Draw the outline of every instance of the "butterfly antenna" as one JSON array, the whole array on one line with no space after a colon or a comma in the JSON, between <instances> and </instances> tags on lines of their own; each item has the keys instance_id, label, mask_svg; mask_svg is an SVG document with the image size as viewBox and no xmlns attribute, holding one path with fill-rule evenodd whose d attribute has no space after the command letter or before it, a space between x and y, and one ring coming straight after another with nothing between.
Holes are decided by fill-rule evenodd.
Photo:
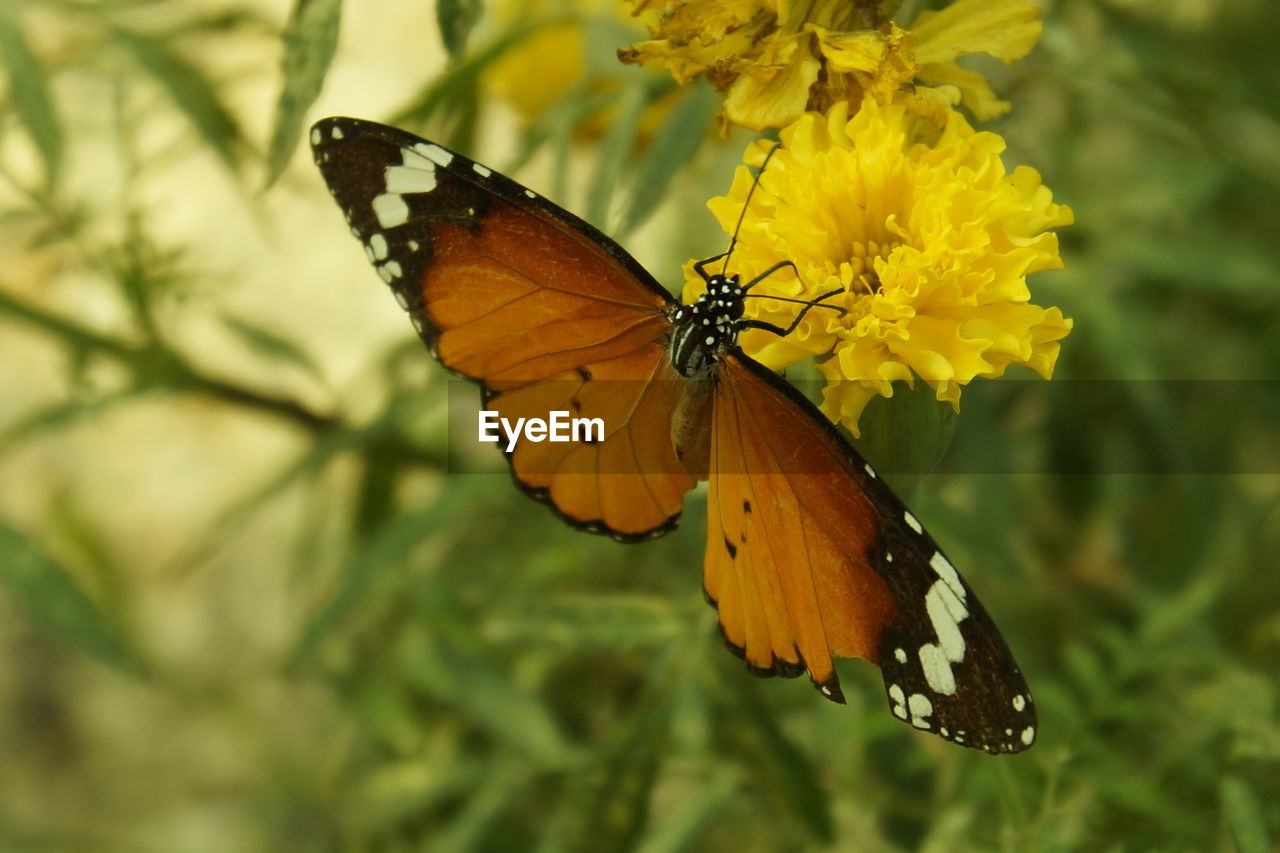
<instances>
[{"instance_id":1,"label":"butterfly antenna","mask_svg":"<svg viewBox=\"0 0 1280 853\"><path fill-rule=\"evenodd\" d=\"M766 155L746 197L727 250L724 254L724 262L721 275L726 274L729 260L738 240L738 235L754 192L758 186L770 159L781 146L780 142L775 144Z\"/></svg>"},{"instance_id":2,"label":"butterfly antenna","mask_svg":"<svg viewBox=\"0 0 1280 853\"><path fill-rule=\"evenodd\" d=\"M744 294L742 298L763 298L805 306L812 308L823 308L837 311L840 317L848 313L846 308L836 305L826 304L824 300L845 292L845 288L839 288L808 300L777 296L772 294Z\"/></svg>"}]
</instances>

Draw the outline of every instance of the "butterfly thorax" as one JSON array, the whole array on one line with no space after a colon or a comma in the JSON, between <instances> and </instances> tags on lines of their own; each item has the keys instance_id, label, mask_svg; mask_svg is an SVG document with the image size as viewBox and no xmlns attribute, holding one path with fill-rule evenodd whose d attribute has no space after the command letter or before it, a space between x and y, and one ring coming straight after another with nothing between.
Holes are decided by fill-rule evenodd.
<instances>
[{"instance_id":1,"label":"butterfly thorax","mask_svg":"<svg viewBox=\"0 0 1280 853\"><path fill-rule=\"evenodd\" d=\"M679 306L670 316L673 326L669 350L672 363L679 374L690 379L704 378L719 360L719 354L722 349L736 344L744 307L744 292L739 282L739 275L710 275L706 291L694 302Z\"/></svg>"}]
</instances>

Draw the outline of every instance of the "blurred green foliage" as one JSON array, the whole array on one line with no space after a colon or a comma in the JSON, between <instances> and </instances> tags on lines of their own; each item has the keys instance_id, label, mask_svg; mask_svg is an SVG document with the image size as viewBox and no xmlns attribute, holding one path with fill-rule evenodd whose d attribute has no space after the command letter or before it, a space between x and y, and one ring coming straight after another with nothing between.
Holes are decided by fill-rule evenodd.
<instances>
[{"instance_id":1,"label":"blurred green foliage","mask_svg":"<svg viewBox=\"0 0 1280 853\"><path fill-rule=\"evenodd\" d=\"M1266 850L1280 839L1280 581L1280 428L1229 408L1191 406L1169 379L1234 382L1274 399L1280 364L1280 100L1275 9L1266 0L1117 0L1050 4L1041 46L1016 66L987 68L1016 110L992 126L1009 140L1008 161L1035 165L1079 221L1062 233L1067 270L1034 276L1039 303L1060 305L1077 323L1063 350L1058 379L1125 380L1121 403L1089 420L1070 396L1009 382L961 417L955 445L911 501L995 614L1035 690L1043 721L1038 745L1018 758L988 758L909 731L886 714L877 672L858 661L841 665L848 708L825 703L803 682L751 680L722 648L699 590L701 495L690 496L683 529L651 544L625 547L566 529L496 473L450 476L445 380L409 336L375 341L324 319L325 291L383 300L373 281L318 276L332 259L358 255L297 144L343 57L401 50L398 77L334 106L357 115L374 95L388 118L517 170L542 164L551 195L620 235L644 235L642 257L675 286L679 262L718 251L723 239L701 205L724 188L746 138L711 134L716 95L703 85L681 91L610 61L627 23L583 4L541 4L511 18L471 0L440 0L429 29L394 44L352 42L396 5L307 0L266 13L230 2L39 0L0 7L0 246L0 645L0 850L643 850ZM568 24L592 35L582 75L533 122L499 124L485 70L543 30ZM237 217L268 236L240 268L206 250L229 187ZM1185 430L1218 437L1220 474L1187 474ZM334 227L291 242L279 218L282 197ZM1112 464L1136 447L1149 462L1140 475ZM307 300L288 297L288 269L309 278ZM169 225L208 205L212 212L182 233ZM267 317L244 309L243 273L253 292Z\"/></svg>"}]
</instances>

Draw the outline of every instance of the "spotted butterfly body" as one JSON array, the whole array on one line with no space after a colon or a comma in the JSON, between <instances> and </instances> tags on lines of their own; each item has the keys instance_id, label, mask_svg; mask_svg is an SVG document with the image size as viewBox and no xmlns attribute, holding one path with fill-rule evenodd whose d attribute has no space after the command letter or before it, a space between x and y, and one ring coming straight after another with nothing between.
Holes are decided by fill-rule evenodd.
<instances>
[{"instance_id":1,"label":"spotted butterfly body","mask_svg":"<svg viewBox=\"0 0 1280 853\"><path fill-rule=\"evenodd\" d=\"M728 273L706 274L706 294L682 306L618 244L577 217L479 163L401 130L351 118L328 118L314 125L310 138L317 165L374 267L396 296L433 355L447 368L480 384L488 407L518 415L561 406L604 417L612 429L602 442L570 447L523 443L507 454L517 485L574 527L633 543L661 535L677 526L685 492L699 479L710 479L703 587L718 612L725 641L755 674L793 677L806 673L827 699L844 702L832 658L861 657L881 667L891 713L916 728L989 753L1015 753L1034 743L1037 723L1031 695L1004 640L975 595L916 519L831 423L802 394L737 348L738 332L756 322L744 317L743 302L751 285Z\"/></svg>"}]
</instances>

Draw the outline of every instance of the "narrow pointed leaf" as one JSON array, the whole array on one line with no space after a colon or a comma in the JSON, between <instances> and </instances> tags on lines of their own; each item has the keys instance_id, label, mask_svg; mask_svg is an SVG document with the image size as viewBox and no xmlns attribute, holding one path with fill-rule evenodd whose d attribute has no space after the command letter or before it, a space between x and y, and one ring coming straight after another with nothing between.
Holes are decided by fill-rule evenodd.
<instances>
[{"instance_id":1,"label":"narrow pointed leaf","mask_svg":"<svg viewBox=\"0 0 1280 853\"><path fill-rule=\"evenodd\" d=\"M132 57L166 92L175 105L188 119L206 143L234 170L238 168L245 140L237 122L220 98L214 85L199 68L182 57L164 42L128 28L119 27L114 30L115 39Z\"/></svg>"},{"instance_id":2,"label":"narrow pointed leaf","mask_svg":"<svg viewBox=\"0 0 1280 853\"><path fill-rule=\"evenodd\" d=\"M686 91L663 125L646 152L637 169L625 210L617 230L618 235L625 236L645 221L665 198L669 186L682 167L690 161L708 135L709 121L719 105L720 97L709 84L701 81Z\"/></svg>"},{"instance_id":3,"label":"narrow pointed leaf","mask_svg":"<svg viewBox=\"0 0 1280 853\"><path fill-rule=\"evenodd\" d=\"M44 162L46 185L53 186L56 182L63 154L63 130L55 109L44 70L32 52L19 25L7 12L0 12L0 55L8 72L10 93L18 116L30 134Z\"/></svg>"},{"instance_id":4,"label":"narrow pointed leaf","mask_svg":"<svg viewBox=\"0 0 1280 853\"><path fill-rule=\"evenodd\" d=\"M139 676L144 668L127 649L101 610L79 587L71 576L18 532L0 524L0 587L6 591L18 609L61 641L127 674Z\"/></svg>"},{"instance_id":5,"label":"narrow pointed leaf","mask_svg":"<svg viewBox=\"0 0 1280 853\"><path fill-rule=\"evenodd\" d=\"M443 44L452 58L457 59L465 49L469 35L480 17L482 6L480 0L437 0L436 7L437 22Z\"/></svg>"},{"instance_id":6,"label":"narrow pointed leaf","mask_svg":"<svg viewBox=\"0 0 1280 853\"><path fill-rule=\"evenodd\" d=\"M273 130L268 148L265 187L270 187L285 169L301 135L307 112L320 92L336 49L340 27L342 0L297 0L283 35L282 87L275 114Z\"/></svg>"}]
</instances>

